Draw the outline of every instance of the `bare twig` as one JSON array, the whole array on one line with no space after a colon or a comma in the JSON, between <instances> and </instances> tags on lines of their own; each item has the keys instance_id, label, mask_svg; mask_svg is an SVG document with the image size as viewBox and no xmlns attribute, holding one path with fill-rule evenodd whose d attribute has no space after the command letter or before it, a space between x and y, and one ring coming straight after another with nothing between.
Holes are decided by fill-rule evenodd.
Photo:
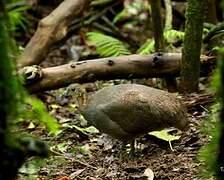
<instances>
[{"instance_id":1,"label":"bare twig","mask_svg":"<svg viewBox=\"0 0 224 180\"><path fill-rule=\"evenodd\" d=\"M70 157L69 157L62 153L58 152L53 149L50 149L50 151L54 154L59 156L63 156L65 158L74 162L76 162L87 167L91 168L95 170L97 170L97 168L93 166L83 162L77 159Z\"/></svg>"}]
</instances>

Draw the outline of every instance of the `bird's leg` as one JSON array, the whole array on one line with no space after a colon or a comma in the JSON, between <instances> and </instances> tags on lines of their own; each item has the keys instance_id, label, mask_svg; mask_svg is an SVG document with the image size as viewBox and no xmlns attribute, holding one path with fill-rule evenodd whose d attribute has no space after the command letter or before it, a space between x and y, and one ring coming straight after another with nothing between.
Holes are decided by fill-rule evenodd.
<instances>
[{"instance_id":1,"label":"bird's leg","mask_svg":"<svg viewBox=\"0 0 224 180\"><path fill-rule=\"evenodd\" d=\"M126 153L126 149L127 141L123 141L122 144L121 149L119 155L120 159L123 159L121 160L125 159L125 158L127 154Z\"/></svg>"},{"instance_id":2,"label":"bird's leg","mask_svg":"<svg viewBox=\"0 0 224 180\"><path fill-rule=\"evenodd\" d=\"M134 156L135 150L135 139L133 139L130 144L130 148L131 148L129 153L129 157L132 158Z\"/></svg>"},{"instance_id":3,"label":"bird's leg","mask_svg":"<svg viewBox=\"0 0 224 180\"><path fill-rule=\"evenodd\" d=\"M124 151L126 150L127 141L123 141L122 144L121 150Z\"/></svg>"},{"instance_id":4,"label":"bird's leg","mask_svg":"<svg viewBox=\"0 0 224 180\"><path fill-rule=\"evenodd\" d=\"M120 154L120 159L125 160L129 159L133 159L135 151L135 139L133 139L132 141L131 139L130 146L130 150L128 154L128 158L127 155L126 150L126 146L128 142L129 141L124 141L123 140L121 149Z\"/></svg>"}]
</instances>

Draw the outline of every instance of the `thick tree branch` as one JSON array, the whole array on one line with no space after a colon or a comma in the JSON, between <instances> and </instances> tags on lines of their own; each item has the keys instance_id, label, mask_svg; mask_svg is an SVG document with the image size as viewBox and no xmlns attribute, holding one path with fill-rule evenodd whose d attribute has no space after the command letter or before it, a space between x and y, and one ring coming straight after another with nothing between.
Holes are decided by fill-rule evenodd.
<instances>
[{"instance_id":1,"label":"thick tree branch","mask_svg":"<svg viewBox=\"0 0 224 180\"><path fill-rule=\"evenodd\" d=\"M23 53L19 59L18 64L22 67L30 65L38 64L42 61L43 61L51 46L56 42L60 40L66 35L68 28L69 25L72 19L81 14L90 1L88 0L65 0L51 13L46 17L39 22L38 28L34 35L30 41L27 45Z\"/></svg>"},{"instance_id":2,"label":"thick tree branch","mask_svg":"<svg viewBox=\"0 0 224 180\"><path fill-rule=\"evenodd\" d=\"M97 80L123 79L142 78L157 77L176 76L179 74L181 61L181 53L155 53L157 54L143 56L139 55L135 55L116 57L97 59L72 63L60 66L42 69L42 73L41 79L37 80L33 83L26 85L28 90L33 93L40 91L56 89L62 87L64 87L72 83L78 83L93 82ZM201 58L202 62L202 66L209 62L214 64L214 58L204 56ZM208 71L208 65L205 69Z\"/></svg>"}]
</instances>

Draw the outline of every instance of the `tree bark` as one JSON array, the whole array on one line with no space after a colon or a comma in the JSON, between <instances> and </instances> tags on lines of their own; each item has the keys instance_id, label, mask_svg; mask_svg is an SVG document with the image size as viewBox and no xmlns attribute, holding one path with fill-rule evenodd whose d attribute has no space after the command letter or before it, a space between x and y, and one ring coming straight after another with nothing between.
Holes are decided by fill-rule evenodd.
<instances>
[{"instance_id":1,"label":"tree bark","mask_svg":"<svg viewBox=\"0 0 224 180\"><path fill-rule=\"evenodd\" d=\"M180 84L180 91L183 93L191 93L193 92L198 91L198 87L200 71L200 56L202 37L203 25L205 13L205 9L207 8L207 0L188 0L188 4L186 12L186 16L185 33L183 49L182 66Z\"/></svg>"},{"instance_id":2,"label":"tree bark","mask_svg":"<svg viewBox=\"0 0 224 180\"><path fill-rule=\"evenodd\" d=\"M90 0L65 0L51 13L46 17L42 19L39 23L37 30L34 35L25 48L25 49L18 61L19 66L22 67L36 64L40 64L40 62L42 62L49 51L52 45L60 40L67 34L69 23L70 25L71 19L72 20L83 12L85 7L90 3Z\"/></svg>"},{"instance_id":3,"label":"tree bark","mask_svg":"<svg viewBox=\"0 0 224 180\"><path fill-rule=\"evenodd\" d=\"M161 14L161 0L151 0L152 19L153 29L154 36L155 42L155 51L160 52L164 52L164 43L163 30L163 26Z\"/></svg>"},{"instance_id":4,"label":"tree bark","mask_svg":"<svg viewBox=\"0 0 224 180\"><path fill-rule=\"evenodd\" d=\"M165 25L165 29L164 27L165 31L167 30L171 30L172 28L172 21L173 17L172 10L172 1L170 0L164 0L164 2L166 10L166 14Z\"/></svg>"},{"instance_id":5,"label":"tree bark","mask_svg":"<svg viewBox=\"0 0 224 180\"><path fill-rule=\"evenodd\" d=\"M218 21L217 16L216 6L217 0L208 0L209 13L207 10L206 14L206 18L207 22L214 24L217 24Z\"/></svg>"},{"instance_id":6,"label":"tree bark","mask_svg":"<svg viewBox=\"0 0 224 180\"><path fill-rule=\"evenodd\" d=\"M155 51L158 52L165 52L164 40L163 29L164 29L163 26L161 14L161 0L151 0L151 4L152 16L153 29L155 44ZM165 83L167 88L169 92L176 92L177 90L177 84L175 78L171 76L165 78ZM167 10L166 8L166 12L171 13ZM171 15L171 20L172 18L172 13ZM167 2L166 3L167 5ZM172 24L171 25L172 27Z\"/></svg>"},{"instance_id":7,"label":"tree bark","mask_svg":"<svg viewBox=\"0 0 224 180\"><path fill-rule=\"evenodd\" d=\"M157 54L143 56L139 55L135 55L116 57L97 59L72 63L60 66L42 69L42 75L40 79L26 85L28 90L33 93L46 90L50 90L55 89L66 86L72 83L80 83L93 82L97 80L125 79L140 78L161 77L172 76L176 77L179 73L181 64L181 53L155 53ZM214 63L215 58L203 56L202 59L202 63L206 72L203 73L207 74L212 71L208 72L210 65Z\"/></svg>"}]
</instances>

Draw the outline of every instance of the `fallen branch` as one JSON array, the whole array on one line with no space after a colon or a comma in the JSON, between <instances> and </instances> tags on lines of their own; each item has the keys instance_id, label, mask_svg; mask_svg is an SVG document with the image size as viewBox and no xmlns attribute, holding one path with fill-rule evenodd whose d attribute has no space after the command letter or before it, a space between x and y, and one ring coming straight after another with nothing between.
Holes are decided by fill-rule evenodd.
<instances>
[{"instance_id":1,"label":"fallen branch","mask_svg":"<svg viewBox=\"0 0 224 180\"><path fill-rule=\"evenodd\" d=\"M41 69L41 77L39 74L40 79L36 80L34 76L35 82L26 85L27 89L32 93L46 90L58 89L56 88L64 87L72 83L80 83L93 82L97 80L123 79L144 78L160 77L173 76L178 76L181 66L181 53L159 53L155 54L143 56L141 55L135 55L116 57L97 59L67 64L65 65ZM211 70L210 66L215 64L214 62L215 58L213 57L201 56L201 75L208 74ZM33 74L29 72L33 76Z\"/></svg>"},{"instance_id":2,"label":"fallen branch","mask_svg":"<svg viewBox=\"0 0 224 180\"><path fill-rule=\"evenodd\" d=\"M91 168L95 170L97 170L97 168L89 164L83 162L79 160L72 157L68 157L68 156L62 153L55 151L57 150L51 149L50 148L50 152L55 155L64 157L64 158L69 160L73 162L76 162L87 167Z\"/></svg>"},{"instance_id":3,"label":"fallen branch","mask_svg":"<svg viewBox=\"0 0 224 180\"><path fill-rule=\"evenodd\" d=\"M205 93L201 94L191 93L193 94L189 94L182 97L182 101L186 108L187 108L188 112L197 111L199 109L205 109L205 107L209 105L215 101L215 94L213 93Z\"/></svg>"},{"instance_id":4,"label":"fallen branch","mask_svg":"<svg viewBox=\"0 0 224 180\"><path fill-rule=\"evenodd\" d=\"M54 43L59 41L60 40L67 34L68 28L69 25L74 18L82 13L85 7L89 4L90 0L65 0L51 13L46 17L39 22L38 28L31 40L29 42L21 56L18 61L19 66L22 67L36 64L40 64L40 62L44 60L44 58L50 49L50 48Z\"/></svg>"}]
</instances>

